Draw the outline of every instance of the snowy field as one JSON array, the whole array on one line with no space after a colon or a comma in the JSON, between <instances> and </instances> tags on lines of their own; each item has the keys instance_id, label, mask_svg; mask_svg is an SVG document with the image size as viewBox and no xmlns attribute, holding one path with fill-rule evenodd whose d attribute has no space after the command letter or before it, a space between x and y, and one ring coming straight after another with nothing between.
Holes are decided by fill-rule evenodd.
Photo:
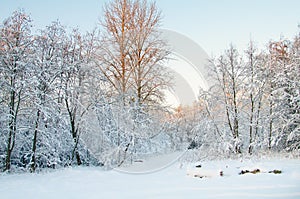
<instances>
[{"instance_id":1,"label":"snowy field","mask_svg":"<svg viewBox=\"0 0 300 199\"><path fill-rule=\"evenodd\" d=\"M201 162L201 168L195 168L196 163L187 165L176 162L166 168L153 172L142 174L141 170L135 173L136 165L131 168L125 169L121 172L116 170L104 171L100 168L93 167L89 168L80 167L63 169L52 172L47 172L36 174L0 174L0 198L11 199L68 199L72 199L129 198L135 198L139 199L144 198L189 198L263 198L300 198L300 159L271 159L269 160L235 160L213 161ZM245 170L260 169L261 173L253 174L250 173L242 175L238 175L239 171ZM280 175L267 172L275 169L282 170ZM200 178L191 176L193 173L202 174L208 177ZM135 164L148 164L147 160ZM222 169L224 176L220 178L219 173ZM152 162L159 161L164 161L157 158Z\"/></svg>"}]
</instances>

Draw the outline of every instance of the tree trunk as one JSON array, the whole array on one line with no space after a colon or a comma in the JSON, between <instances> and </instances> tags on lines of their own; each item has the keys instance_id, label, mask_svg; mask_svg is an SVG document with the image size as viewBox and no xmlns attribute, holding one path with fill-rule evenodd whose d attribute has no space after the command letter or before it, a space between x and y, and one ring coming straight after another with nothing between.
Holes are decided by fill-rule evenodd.
<instances>
[{"instance_id":1,"label":"tree trunk","mask_svg":"<svg viewBox=\"0 0 300 199\"><path fill-rule=\"evenodd\" d=\"M78 144L79 140L78 129L76 129L75 122L75 113L73 113L73 117L71 117L71 132L74 142L74 146L72 154L72 162L74 158L74 156L76 157L77 165L81 165L82 163L79 152L78 151Z\"/></svg>"},{"instance_id":2,"label":"tree trunk","mask_svg":"<svg viewBox=\"0 0 300 199\"><path fill-rule=\"evenodd\" d=\"M78 148L79 136L78 136L74 138L73 136L73 139L75 144L72 152L72 162L74 158L74 156L76 157L77 165L81 165L82 163L79 152L78 153Z\"/></svg>"},{"instance_id":3,"label":"tree trunk","mask_svg":"<svg viewBox=\"0 0 300 199\"><path fill-rule=\"evenodd\" d=\"M253 146L252 147L253 141L253 124L254 108L254 102L253 95L251 92L250 97L251 103L250 118L249 136L249 142L248 153L251 154L252 154Z\"/></svg>"},{"instance_id":4,"label":"tree trunk","mask_svg":"<svg viewBox=\"0 0 300 199\"><path fill-rule=\"evenodd\" d=\"M231 76L233 96L234 119L233 126L234 139L237 140L239 139L239 126L238 113L237 96L237 87L235 73L235 67L238 67L236 66L235 66L233 61L233 57L231 55L230 59L231 63ZM238 143L235 148L236 152L235 150L236 153L241 153L241 149L240 148L239 143Z\"/></svg>"},{"instance_id":5,"label":"tree trunk","mask_svg":"<svg viewBox=\"0 0 300 199\"><path fill-rule=\"evenodd\" d=\"M79 152L78 151L79 136L77 135L77 131L74 129L72 129L72 134L74 142L74 146L72 154L72 162L73 160L75 155L76 159L77 165L81 165L82 163Z\"/></svg>"},{"instance_id":6,"label":"tree trunk","mask_svg":"<svg viewBox=\"0 0 300 199\"><path fill-rule=\"evenodd\" d=\"M253 146L252 147L253 141L253 116L251 111L250 115L251 114L250 118L250 122L249 137L249 142L248 153L251 154L252 154Z\"/></svg>"},{"instance_id":7,"label":"tree trunk","mask_svg":"<svg viewBox=\"0 0 300 199\"><path fill-rule=\"evenodd\" d=\"M5 162L5 166L4 171L9 171L11 168L11 154L13 150L14 146L15 137L16 129L16 119L15 102L16 94L14 90L12 90L10 94L10 105L9 103L10 108L9 115L10 115L9 122L9 133L7 141L6 158ZM11 86L14 87L14 83L15 79L13 78L11 78Z\"/></svg>"},{"instance_id":8,"label":"tree trunk","mask_svg":"<svg viewBox=\"0 0 300 199\"><path fill-rule=\"evenodd\" d=\"M272 147L271 146L272 139L273 123L272 115L273 113L273 108L272 101L270 101L269 117L269 127L268 142L268 148L270 151Z\"/></svg>"},{"instance_id":9,"label":"tree trunk","mask_svg":"<svg viewBox=\"0 0 300 199\"><path fill-rule=\"evenodd\" d=\"M40 110L41 109L38 109L37 114L37 118L35 124L35 128L33 140L32 150L32 154L30 166L30 172L35 172L36 168L36 155L35 157L36 152L37 136L39 126Z\"/></svg>"}]
</instances>

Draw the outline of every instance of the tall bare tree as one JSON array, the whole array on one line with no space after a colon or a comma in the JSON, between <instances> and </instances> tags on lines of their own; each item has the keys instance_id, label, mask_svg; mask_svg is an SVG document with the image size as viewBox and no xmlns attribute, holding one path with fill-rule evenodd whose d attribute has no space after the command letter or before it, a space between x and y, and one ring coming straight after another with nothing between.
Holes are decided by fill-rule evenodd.
<instances>
[{"instance_id":1,"label":"tall bare tree","mask_svg":"<svg viewBox=\"0 0 300 199\"><path fill-rule=\"evenodd\" d=\"M259 52L255 46L253 41L251 40L245 53L247 60L245 64L245 74L246 78L244 82L245 88L247 93L246 96L245 110L244 111L248 117L249 125L249 140L248 153L252 154L255 145L257 145L258 137L263 137L264 132L262 126L266 126L266 122L262 122L267 119L262 118L265 114L265 110L267 106L266 102L267 97L266 93L268 81L268 73L265 69L267 63L266 54L262 52Z\"/></svg>"},{"instance_id":2,"label":"tall bare tree","mask_svg":"<svg viewBox=\"0 0 300 199\"><path fill-rule=\"evenodd\" d=\"M163 93L162 95L161 89L170 85L170 76L167 71L162 65L166 60L167 56L169 53L166 47L166 42L160 37L160 33L158 30L161 18L160 13L154 3L148 5L147 1L135 1L133 6L137 8L136 15L132 20L133 34L131 34L131 46L129 55L130 59L130 64L133 70L132 82L135 96L140 104L158 102L162 101Z\"/></svg>"},{"instance_id":3,"label":"tall bare tree","mask_svg":"<svg viewBox=\"0 0 300 199\"><path fill-rule=\"evenodd\" d=\"M222 99L221 100L224 105L226 122L233 138L234 144L234 149L236 153L241 153L240 132L240 125L241 97L244 91L242 88L241 83L243 82L244 74L244 69L242 61L236 49L231 45L229 49L225 51L224 55L222 55L216 60L211 61L214 74L217 81L217 87L221 90L222 96L221 94Z\"/></svg>"},{"instance_id":4,"label":"tall bare tree","mask_svg":"<svg viewBox=\"0 0 300 199\"><path fill-rule=\"evenodd\" d=\"M105 32L102 50L97 54L100 61L100 68L102 72L106 77L114 92L120 95L125 99L125 95L131 95L130 100L135 100L143 103L161 100L162 96L160 90L168 85L169 81L168 73L161 64L167 59L168 52L166 48L166 43L162 40L158 29L161 21L161 16L155 4L146 1L130 0L116 0L106 5L104 10L105 16L104 21L102 22Z\"/></svg>"},{"instance_id":5,"label":"tall bare tree","mask_svg":"<svg viewBox=\"0 0 300 199\"><path fill-rule=\"evenodd\" d=\"M20 109L20 105L24 99L24 92L27 65L30 64L28 60L32 54L32 48L31 21L30 17L22 11L16 11L1 25L0 30L0 67L0 83L3 94L4 92L2 103L6 104L7 110L7 118L8 128L3 129L2 133L7 132L6 158L4 170L10 170L11 166L11 157L15 144L15 139L17 131L17 120Z\"/></svg>"},{"instance_id":6,"label":"tall bare tree","mask_svg":"<svg viewBox=\"0 0 300 199\"><path fill-rule=\"evenodd\" d=\"M34 128L32 148L32 153L31 157L30 168L31 172L35 171L37 165L36 161L37 157L36 153L37 149L38 141L41 133L49 133L43 131L50 131L50 128L47 127L47 121L51 118L49 117L54 117L56 98L54 91L59 87L58 83L58 79L59 75L63 72L61 69L63 46L63 42L66 37L64 27L58 22L54 22L44 30L42 30L38 36L35 36L35 58L32 65L31 77L32 77L31 85L32 89L30 91L32 99L31 100L33 104L33 109L35 109L36 115L34 124Z\"/></svg>"},{"instance_id":7,"label":"tall bare tree","mask_svg":"<svg viewBox=\"0 0 300 199\"><path fill-rule=\"evenodd\" d=\"M300 69L299 64L299 35L293 40L281 39L280 41L270 42L270 58L271 56L270 65L273 76L269 77L271 81L270 85L271 89L270 97L270 101L272 101L272 111L270 115L273 122L272 127L273 132L272 137L273 145L280 149L284 149L293 150L299 148L299 77L299 73Z\"/></svg>"},{"instance_id":8,"label":"tall bare tree","mask_svg":"<svg viewBox=\"0 0 300 199\"><path fill-rule=\"evenodd\" d=\"M268 95L269 105L269 123L268 144L268 148L271 149L272 147L272 141L274 130L274 122L276 111L274 113L274 109L276 104L275 102L277 97L275 95L274 97L274 92L278 86L277 84L276 86L276 81L278 81L274 78L280 73L281 69L286 67L288 59L288 51L287 53L288 45L288 40L285 40L281 41L275 42L270 42L269 47L268 64L266 65L266 69L268 72L268 91L269 97Z\"/></svg>"},{"instance_id":9,"label":"tall bare tree","mask_svg":"<svg viewBox=\"0 0 300 199\"><path fill-rule=\"evenodd\" d=\"M72 33L64 44L63 56L64 64L64 69L62 77L62 95L69 122L71 135L74 142L74 145L71 157L71 162L75 158L78 165L81 165L83 162L80 156L79 147L80 136L83 130L85 121L84 117L95 103L94 98L98 89L94 87L96 83L90 81L96 81L95 74L95 65L91 64L93 59L92 57L95 53L96 48L96 32L88 33L87 35L83 35L75 28Z\"/></svg>"}]
</instances>

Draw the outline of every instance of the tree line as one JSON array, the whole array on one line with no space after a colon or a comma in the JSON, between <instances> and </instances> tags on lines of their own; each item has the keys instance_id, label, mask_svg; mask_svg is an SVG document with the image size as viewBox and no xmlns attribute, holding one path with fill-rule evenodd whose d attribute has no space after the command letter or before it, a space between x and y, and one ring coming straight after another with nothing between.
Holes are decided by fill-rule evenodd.
<instances>
[{"instance_id":1,"label":"tree line","mask_svg":"<svg viewBox=\"0 0 300 199\"><path fill-rule=\"evenodd\" d=\"M147 151L138 146L144 142L150 146L149 137L156 137L148 129L158 132L163 128L156 117L152 117L150 113L161 109L160 105L164 98L162 90L170 85L171 77L163 65L169 53L164 41L160 37L159 27L161 22L161 14L154 3L134 0L117 0L107 3L104 7L104 16L100 23L101 31L97 28L90 32L83 34L76 29L69 30L57 20L36 33L32 33L32 18L22 10L16 11L1 24L0 29L0 130L0 168L4 171L9 171L13 169L21 169L35 172L37 168L53 168L72 165L91 164L121 165L126 159L129 152L140 150Z\"/></svg>"},{"instance_id":2,"label":"tree line","mask_svg":"<svg viewBox=\"0 0 300 199\"><path fill-rule=\"evenodd\" d=\"M286 152L299 151L300 147L300 53L300 33L292 39L287 39L283 38L278 41L270 41L265 49L259 49L255 46L255 42L250 41L248 47L244 52L240 52L232 45L219 56L210 59L208 66L211 78L214 84L208 91L200 90L198 102L192 107L180 107L176 114L182 114L184 119L190 118L190 124L194 124L190 132L192 132L193 143L192 148L197 148L197 152L201 151L207 154L237 154L246 153L250 154L269 151Z\"/></svg>"},{"instance_id":3,"label":"tree line","mask_svg":"<svg viewBox=\"0 0 300 199\"><path fill-rule=\"evenodd\" d=\"M179 150L191 149L196 155L198 159L204 156L234 155L244 153L252 154L263 151L298 151L300 144L299 118L300 102L299 80L300 66L300 33L290 40L270 41L266 50L259 50L252 41L242 54L232 45L222 55L210 59L207 67L214 85L208 91L200 90L198 99L193 106L185 107L181 106L174 110L164 106L164 89L172 87L172 74L165 66L170 52L167 42L161 38L159 28L161 24L161 13L153 2L133 0L114 0L104 5L104 15L98 28L84 34L76 29L68 29L57 20L36 33L32 33L33 20L23 11L16 11L0 24L0 169L4 171L22 170L34 172L43 168L56 168L75 165L101 165L109 167L120 166L151 154Z\"/></svg>"}]
</instances>

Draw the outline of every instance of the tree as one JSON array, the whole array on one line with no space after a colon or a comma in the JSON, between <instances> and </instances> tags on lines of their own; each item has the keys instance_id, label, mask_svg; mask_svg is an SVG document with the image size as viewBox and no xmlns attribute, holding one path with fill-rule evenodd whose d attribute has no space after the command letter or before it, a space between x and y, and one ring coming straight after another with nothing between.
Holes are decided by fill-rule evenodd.
<instances>
[{"instance_id":1,"label":"tree","mask_svg":"<svg viewBox=\"0 0 300 199\"><path fill-rule=\"evenodd\" d=\"M151 102L159 101L163 98L161 90L169 85L169 77L165 69L161 65L167 58L168 52L164 41L160 38L160 34L158 28L161 20L160 13L154 3L148 4L147 1L116 0L111 3L106 5L104 10L105 16L104 21L102 22L105 32L102 50L97 54L100 62L98 66L107 79L114 92L121 96L123 100L123 104L127 104L131 101L136 100L144 104ZM126 103L125 96L129 97Z\"/></svg>"},{"instance_id":2,"label":"tree","mask_svg":"<svg viewBox=\"0 0 300 199\"><path fill-rule=\"evenodd\" d=\"M273 105L272 114L271 116L276 123L273 124L274 128L273 129L276 134L274 136L274 146L280 149L284 148L290 150L298 149L299 147L299 86L299 73L300 69L299 64L299 46L298 42L299 38L297 36L294 41L285 40L281 40L276 42L271 42L270 47L271 65L274 70L272 81L272 88L273 88L271 93Z\"/></svg>"},{"instance_id":3,"label":"tree","mask_svg":"<svg viewBox=\"0 0 300 199\"><path fill-rule=\"evenodd\" d=\"M114 113L113 115L109 114L107 119L113 123L109 125L113 128L108 137L114 137L110 140L115 147L114 150L118 157L118 165L123 164L126 155L141 137L147 133L152 134L150 130L153 120L151 111L155 110L163 100L164 96L162 90L169 86L170 76L167 70L162 65L167 59L168 52L166 47L166 43L160 37L159 27L161 19L160 13L154 3L148 3L147 1L129 0L115 0L105 5L104 11L104 19L101 23L104 29L103 41L100 50L96 53L98 60L98 66L106 80L107 94L111 99L111 109Z\"/></svg>"},{"instance_id":4,"label":"tree","mask_svg":"<svg viewBox=\"0 0 300 199\"><path fill-rule=\"evenodd\" d=\"M15 140L18 126L17 123L21 105L24 100L24 90L26 86L24 83L27 77L27 69L29 62L28 60L32 54L32 37L30 27L31 29L31 20L29 16L22 11L16 11L7 19L3 23L0 28L0 54L1 58L0 67L0 84L2 89L1 104L5 106L6 122L7 126L3 128L3 133L7 133L7 135L5 165L4 170L10 170L11 166L11 157L15 144Z\"/></svg>"},{"instance_id":5,"label":"tree","mask_svg":"<svg viewBox=\"0 0 300 199\"><path fill-rule=\"evenodd\" d=\"M30 169L33 173L37 167L36 155L37 145L41 146L45 143L37 143L41 140L48 140L47 138L43 139L38 139L44 134L49 134L53 128L57 126L56 122L51 123L55 117L59 115L58 110L57 98L56 97L55 92L59 87L58 83L58 78L63 71L61 70L63 61L62 59L63 49L63 42L66 37L64 28L60 24L59 22L54 22L44 30L41 31L40 35L36 36L34 41L35 49L35 58L31 68L30 75L32 79L29 83L32 88L28 92L31 97L31 101L33 112L36 112L34 121L33 133L32 152L30 164Z\"/></svg>"},{"instance_id":6,"label":"tree","mask_svg":"<svg viewBox=\"0 0 300 199\"><path fill-rule=\"evenodd\" d=\"M243 63L236 49L231 45L229 49L225 51L225 54L220 56L217 60L211 60L211 66L213 70L214 76L216 79L217 84L214 89L221 89L221 100L223 104L225 111L226 122L233 138L234 146L234 151L237 153L241 153L240 130L239 122L241 114L241 101L243 94L244 90L242 88L242 84L244 77L244 70Z\"/></svg>"},{"instance_id":7,"label":"tree","mask_svg":"<svg viewBox=\"0 0 300 199\"><path fill-rule=\"evenodd\" d=\"M130 35L131 47L129 53L130 65L133 71L131 83L133 86L135 96L139 104L153 104L163 102L163 95L162 90L170 86L170 75L163 65L167 59L169 52L166 47L167 45L165 41L160 38L160 33L158 30L161 20L160 13L154 3L148 5L147 1L134 1L134 7L136 8L135 15L131 20L132 33Z\"/></svg>"},{"instance_id":8,"label":"tree","mask_svg":"<svg viewBox=\"0 0 300 199\"><path fill-rule=\"evenodd\" d=\"M288 70L289 80L289 87L291 90L289 97L290 97L288 101L289 103L289 109L288 111L289 115L285 123L288 128L290 131L287 140L288 150L299 150L300 146L300 89L299 91L300 85L300 79L299 75L300 71L300 32L299 32L294 39L292 43L291 50L291 58L292 56L291 65Z\"/></svg>"},{"instance_id":9,"label":"tree","mask_svg":"<svg viewBox=\"0 0 300 199\"><path fill-rule=\"evenodd\" d=\"M244 84L245 84L246 94L249 96L245 99L250 102L246 102L246 109L244 112L248 115L249 121L249 140L248 153L252 155L254 145L257 145L257 138L258 134L263 134L259 130L261 126L262 114L264 104L263 103L265 88L267 83L267 79L264 74L264 68L266 64L265 57L262 53L258 53L258 49L254 45L253 41L250 41L248 48L245 52L247 57L247 61L245 64L245 76L246 76Z\"/></svg>"},{"instance_id":10,"label":"tree","mask_svg":"<svg viewBox=\"0 0 300 199\"><path fill-rule=\"evenodd\" d=\"M66 111L71 135L74 142L74 145L71 157L71 163L75 157L76 159L77 165L81 165L83 162L80 156L79 150L80 136L84 128L86 122L84 117L91 109L95 103L93 95L97 95L97 90L98 90L93 82L98 79L93 77L99 74L95 72L95 65L92 64L94 60L93 57L97 48L96 45L96 41L95 32L91 33L88 33L88 36L82 36L75 28L72 33L65 43L64 42L63 53L64 69L61 77L62 87L62 96Z\"/></svg>"}]
</instances>

